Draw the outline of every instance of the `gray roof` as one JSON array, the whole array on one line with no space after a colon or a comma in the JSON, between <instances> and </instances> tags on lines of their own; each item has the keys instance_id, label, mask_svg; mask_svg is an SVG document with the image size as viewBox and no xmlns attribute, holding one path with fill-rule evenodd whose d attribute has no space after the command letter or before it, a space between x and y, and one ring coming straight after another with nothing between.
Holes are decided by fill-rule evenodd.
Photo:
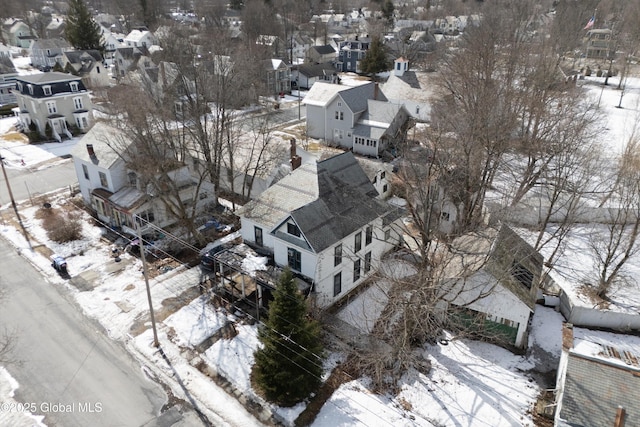
<instances>
[{"instance_id":1,"label":"gray roof","mask_svg":"<svg viewBox=\"0 0 640 427\"><path fill-rule=\"evenodd\" d=\"M304 75L308 77L315 77L329 75L337 74L338 70L330 63L322 63L320 64L303 64L298 66L299 73Z\"/></svg>"},{"instance_id":2,"label":"gray roof","mask_svg":"<svg viewBox=\"0 0 640 427\"><path fill-rule=\"evenodd\" d=\"M126 209L134 209L139 206L143 204L148 198L146 194L140 191L134 187L124 187L109 197L109 201L119 207Z\"/></svg>"},{"instance_id":3,"label":"gray roof","mask_svg":"<svg viewBox=\"0 0 640 427\"><path fill-rule=\"evenodd\" d=\"M23 82L35 84L42 84L58 82L64 82L68 81L81 80L81 78L68 73L52 72L45 72L47 73L42 73L27 75L22 75L16 78Z\"/></svg>"},{"instance_id":4,"label":"gray roof","mask_svg":"<svg viewBox=\"0 0 640 427\"><path fill-rule=\"evenodd\" d=\"M98 50L74 50L72 51L68 51L63 54L67 59L71 63L76 64L80 63L84 60L92 60L98 62L102 62L102 56Z\"/></svg>"},{"instance_id":5,"label":"gray roof","mask_svg":"<svg viewBox=\"0 0 640 427\"><path fill-rule=\"evenodd\" d=\"M299 227L314 251L319 252L379 217L385 217L385 225L398 217L396 209L386 203L376 199L377 192L351 152L346 152L315 164L304 164L261 194L259 198L248 203L241 209L240 215L265 226L272 230L291 216Z\"/></svg>"},{"instance_id":6,"label":"gray roof","mask_svg":"<svg viewBox=\"0 0 640 427\"><path fill-rule=\"evenodd\" d=\"M369 125L362 124L358 124L354 127L353 134L355 136L362 137L372 139L379 140L384 134L387 128L376 127Z\"/></svg>"},{"instance_id":7,"label":"gray roof","mask_svg":"<svg viewBox=\"0 0 640 427\"><path fill-rule=\"evenodd\" d=\"M366 120L372 122L371 124L381 127L391 124L398 113L402 109L402 105L370 99L367 102L367 111L360 120Z\"/></svg>"},{"instance_id":8,"label":"gray roof","mask_svg":"<svg viewBox=\"0 0 640 427\"><path fill-rule=\"evenodd\" d=\"M619 405L625 409L626 415L624 424L630 426L636 426L640 424L640 401L637 394L640 389L640 372L636 369L626 369L622 366L617 366L585 356L570 352L567 364L563 398L560 414L560 418L566 421L566 425L581 427L614 425L617 409Z\"/></svg>"},{"instance_id":9,"label":"gray roof","mask_svg":"<svg viewBox=\"0 0 640 427\"><path fill-rule=\"evenodd\" d=\"M110 168L121 158L109 144L119 147L128 147L132 142L119 130L110 126L103 122L97 122L82 138L74 147L70 153L74 159L78 159L98 165L106 169ZM95 154L94 158L90 156L87 149L87 145L92 145Z\"/></svg>"},{"instance_id":10,"label":"gray roof","mask_svg":"<svg viewBox=\"0 0 640 427\"><path fill-rule=\"evenodd\" d=\"M350 89L341 92L338 94L353 112L361 112L366 110L368 105L369 100L387 101L387 99L376 83L371 82L366 84L350 88Z\"/></svg>"},{"instance_id":11,"label":"gray roof","mask_svg":"<svg viewBox=\"0 0 640 427\"><path fill-rule=\"evenodd\" d=\"M331 174L327 170L318 169L318 184L320 191L320 196L317 200L292 212L291 216L298 226L313 251L319 253L339 241L378 218L387 216L398 209L386 203L361 192L359 188L355 187Z\"/></svg>"},{"instance_id":12,"label":"gray roof","mask_svg":"<svg viewBox=\"0 0 640 427\"><path fill-rule=\"evenodd\" d=\"M17 72L14 65L12 61L9 57L5 56L0 56L0 75L3 74L13 74L17 73Z\"/></svg>"},{"instance_id":13,"label":"gray roof","mask_svg":"<svg viewBox=\"0 0 640 427\"><path fill-rule=\"evenodd\" d=\"M335 54L336 52L332 45L324 45L320 46L313 46L309 48L315 50L318 54L322 55L331 54Z\"/></svg>"},{"instance_id":14,"label":"gray roof","mask_svg":"<svg viewBox=\"0 0 640 427\"><path fill-rule=\"evenodd\" d=\"M52 39L39 39L33 42L31 49L71 49L72 47L67 40L60 38L56 38Z\"/></svg>"}]
</instances>

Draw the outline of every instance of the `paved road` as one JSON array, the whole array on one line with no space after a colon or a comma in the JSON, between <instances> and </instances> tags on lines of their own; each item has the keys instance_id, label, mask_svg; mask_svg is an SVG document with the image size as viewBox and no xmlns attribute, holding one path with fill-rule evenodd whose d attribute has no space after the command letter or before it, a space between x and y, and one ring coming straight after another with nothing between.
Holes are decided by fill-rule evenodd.
<instances>
[{"instance_id":1,"label":"paved road","mask_svg":"<svg viewBox=\"0 0 640 427\"><path fill-rule=\"evenodd\" d=\"M43 193L77 184L77 179L72 160L68 159L64 160L60 159L61 163L54 163L49 166L41 165L37 168L33 168L27 167L19 169L11 168L6 168L6 170L14 197L16 201L26 200L31 196L35 196ZM10 203L4 176L0 172L0 205L4 206Z\"/></svg>"},{"instance_id":2,"label":"paved road","mask_svg":"<svg viewBox=\"0 0 640 427\"><path fill-rule=\"evenodd\" d=\"M146 378L139 364L117 343L106 338L97 325L84 317L76 306L61 295L56 286L46 282L41 275L4 240L0 237L0 284L8 290L8 294L0 309L0 325L17 330L19 335L15 357L21 361L20 365L8 365L7 369L20 385L16 393L16 401L36 405L35 414L45 415L44 424L60 427L115 426L172 425L156 418L167 398L161 387Z\"/></svg>"}]
</instances>

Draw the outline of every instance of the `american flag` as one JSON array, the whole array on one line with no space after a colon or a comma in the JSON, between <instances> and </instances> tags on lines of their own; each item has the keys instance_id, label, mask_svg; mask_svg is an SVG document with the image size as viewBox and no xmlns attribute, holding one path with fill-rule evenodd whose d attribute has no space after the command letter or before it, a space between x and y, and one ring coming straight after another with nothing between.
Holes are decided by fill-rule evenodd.
<instances>
[{"instance_id":1,"label":"american flag","mask_svg":"<svg viewBox=\"0 0 640 427\"><path fill-rule=\"evenodd\" d=\"M584 30L587 30L594 26L595 20L595 16L592 16L584 28Z\"/></svg>"}]
</instances>

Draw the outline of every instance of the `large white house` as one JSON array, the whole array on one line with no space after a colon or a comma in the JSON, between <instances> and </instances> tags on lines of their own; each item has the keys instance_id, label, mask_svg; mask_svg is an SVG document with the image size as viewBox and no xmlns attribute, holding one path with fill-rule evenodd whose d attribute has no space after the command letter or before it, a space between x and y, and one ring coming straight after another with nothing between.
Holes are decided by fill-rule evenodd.
<instances>
[{"instance_id":1,"label":"large white house","mask_svg":"<svg viewBox=\"0 0 640 427\"><path fill-rule=\"evenodd\" d=\"M351 150L356 153L376 157L380 155L384 150L395 142L403 139L410 115L403 105L389 102L376 83L370 82L354 86L321 82L315 82L303 101L307 108L306 121L308 136L318 138Z\"/></svg>"},{"instance_id":2,"label":"large white house","mask_svg":"<svg viewBox=\"0 0 640 427\"><path fill-rule=\"evenodd\" d=\"M165 227L176 222L176 218L172 217L167 208L156 196L157 191L151 185L145 184L144 179L128 168L124 159L129 151L134 149L133 143L123 132L99 121L75 146L71 151L80 190L84 203L93 210L98 218L110 227L119 228L124 232L132 235L136 234L136 224L133 216L139 216L159 227ZM207 182L202 182L197 193L189 167L183 164L170 174L170 178L181 190L179 196L186 203L195 203L200 207L215 200L213 186ZM149 226L144 223L141 227L143 234ZM115 151L114 147L124 150L120 153Z\"/></svg>"},{"instance_id":3,"label":"large white house","mask_svg":"<svg viewBox=\"0 0 640 427\"><path fill-rule=\"evenodd\" d=\"M246 204L239 212L241 219L241 233L244 241L264 251L272 252L276 265L290 267L293 272L300 274L312 281L316 305L326 308L348 294L379 268L381 257L400 242L400 210L378 199L378 193L350 151L319 162L303 164L265 191L256 199Z\"/></svg>"},{"instance_id":4,"label":"large white house","mask_svg":"<svg viewBox=\"0 0 640 427\"><path fill-rule=\"evenodd\" d=\"M88 130L92 123L92 105L89 93L80 77L70 74L54 72L35 74L16 77L16 84L17 88L14 92L18 106L14 110L20 122L24 129L29 129L32 124L41 135L61 141L63 136L71 138L72 135L67 125L75 125L81 130Z\"/></svg>"}]
</instances>

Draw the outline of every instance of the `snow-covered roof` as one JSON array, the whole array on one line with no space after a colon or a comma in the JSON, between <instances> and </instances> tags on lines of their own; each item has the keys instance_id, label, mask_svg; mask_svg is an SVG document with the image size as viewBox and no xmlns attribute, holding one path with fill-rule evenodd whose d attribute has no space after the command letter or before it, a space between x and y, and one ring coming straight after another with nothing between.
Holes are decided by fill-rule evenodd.
<instances>
[{"instance_id":1,"label":"snow-covered roof","mask_svg":"<svg viewBox=\"0 0 640 427\"><path fill-rule=\"evenodd\" d=\"M97 122L82 138L74 147L70 153L74 158L95 164L108 170L121 157L107 144L110 142L120 147L130 146L131 142L123 132L102 122ZM90 155L87 145L92 145L94 156Z\"/></svg>"}]
</instances>

